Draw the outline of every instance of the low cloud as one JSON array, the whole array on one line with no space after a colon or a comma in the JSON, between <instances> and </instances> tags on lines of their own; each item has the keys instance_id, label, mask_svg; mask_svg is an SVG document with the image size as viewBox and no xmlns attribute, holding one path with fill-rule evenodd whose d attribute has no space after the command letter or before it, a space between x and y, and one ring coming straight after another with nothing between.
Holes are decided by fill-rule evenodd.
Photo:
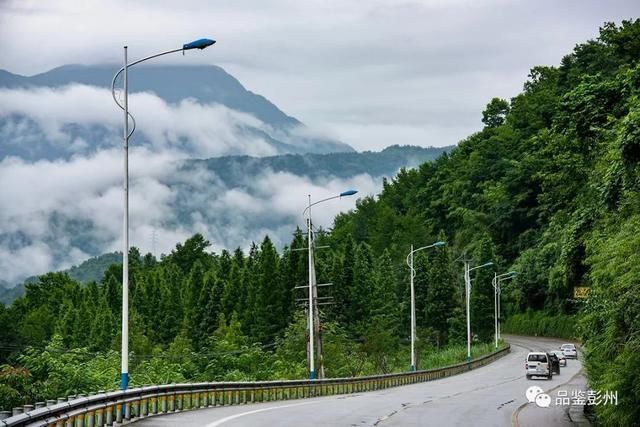
<instances>
[{"instance_id":1,"label":"low cloud","mask_svg":"<svg viewBox=\"0 0 640 427\"><path fill-rule=\"evenodd\" d=\"M144 252L167 253L179 242L199 231L212 242L214 250L244 248L268 234L280 248L288 244L296 227L305 227L302 215L310 193L316 201L349 188L358 188L361 195L376 194L381 186L380 178L362 174L345 179L332 177L313 178L269 170L243 170L240 182L230 182L199 163L182 163L187 158L239 154L257 155L272 154L272 148L263 140L240 130L244 125L259 129L266 126L255 118L218 105L203 105L191 100L169 105L152 93L132 94L130 104L139 126L131 143L129 155L130 179L130 243ZM0 159L0 192L3 206L0 210L0 279L13 283L32 275L67 268L92 256L122 248L122 158L119 138L121 114L113 104L108 91L90 86L72 85L58 89L0 90L1 151L3 144L28 144L38 141L64 147L69 156L33 161L10 155ZM315 226L330 227L336 213L355 207L354 197L320 205L313 213ZM107 130L99 139L73 137L69 126L88 128L99 126Z\"/></svg>"},{"instance_id":2,"label":"low cloud","mask_svg":"<svg viewBox=\"0 0 640 427\"><path fill-rule=\"evenodd\" d=\"M48 144L55 145L68 153L86 153L93 149L119 145L121 140L122 112L114 103L110 91L92 86L74 84L59 88L9 89L0 89L0 116L3 125L0 134L4 136L0 146L0 154L3 146L17 140L24 145L30 142L24 134L34 135L33 141L44 135ZM153 150L179 150L193 157L209 157L236 154L246 154L256 156L274 155L276 151L268 142L247 132L247 127L267 131L269 127L249 114L241 113L218 104L201 104L192 99L186 99L177 104L168 103L152 93L136 93L129 96L129 108L137 123L137 129L130 142L133 146L137 142L150 143ZM76 138L78 127L89 132L96 126L106 128L102 135L91 134L95 139L91 142ZM29 126L30 122L35 123L37 127Z\"/></svg>"},{"instance_id":3,"label":"low cloud","mask_svg":"<svg viewBox=\"0 0 640 427\"><path fill-rule=\"evenodd\" d=\"M314 200L328 197L348 188L358 188L362 195L378 193L381 181L368 175L361 175L346 179L325 178L313 181L303 176L266 170L256 175L247 175L246 181L228 187L212 172L205 170L185 170L178 167L174 156L169 153L157 153L144 148L134 148L130 154L130 209L131 243L145 252L168 253L178 242L197 232L204 234L212 243L215 250L248 247L252 241L258 241L268 234L280 248L289 243L296 227L304 227L302 213L307 203L307 194L312 194ZM122 214L121 151L106 150L89 157L76 157L68 161L41 161L30 163L12 157L0 162L0 192L3 196L3 208L0 212L0 267L5 281L14 282L27 276L68 267L96 254L122 249ZM353 208L355 199L343 199L320 205L313 213L315 226L330 227L334 216L339 212Z\"/></svg>"}]
</instances>

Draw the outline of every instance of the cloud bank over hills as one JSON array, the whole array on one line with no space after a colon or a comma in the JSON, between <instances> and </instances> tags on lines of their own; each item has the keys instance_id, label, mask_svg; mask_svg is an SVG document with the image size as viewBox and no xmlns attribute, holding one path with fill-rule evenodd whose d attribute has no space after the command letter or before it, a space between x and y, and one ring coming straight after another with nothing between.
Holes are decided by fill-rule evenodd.
<instances>
[{"instance_id":1,"label":"cloud bank over hills","mask_svg":"<svg viewBox=\"0 0 640 427\"><path fill-rule=\"evenodd\" d=\"M413 166L439 155L443 150L399 146L380 153L355 153L348 145L310 129L278 109L267 100L248 91L220 68L200 67L149 67L135 70L149 77L133 83L130 106L138 127L130 141L130 206L131 244L145 252L166 253L178 242L198 231L208 238L215 249L245 247L269 234L279 246L287 245L296 226L305 226L301 214L310 193L315 200L333 195L347 188L357 188L362 196L377 194L381 187L381 176L392 176L401 166ZM71 66L29 78L0 73L0 192L4 208L0 210L0 279L12 284L34 274L66 268L93 256L121 249L122 219L122 188L121 111L114 105L110 91L98 83L112 72L108 67L81 67ZM315 223L327 227L338 212L354 207L354 199L327 204L314 213ZM189 81L187 87L176 88L162 83L169 72Z\"/></svg>"}]
</instances>

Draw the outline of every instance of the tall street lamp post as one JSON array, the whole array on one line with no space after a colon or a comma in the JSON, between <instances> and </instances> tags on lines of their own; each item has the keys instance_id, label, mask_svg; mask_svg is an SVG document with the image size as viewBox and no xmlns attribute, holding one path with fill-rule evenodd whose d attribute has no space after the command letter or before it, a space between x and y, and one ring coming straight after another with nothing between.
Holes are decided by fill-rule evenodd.
<instances>
[{"instance_id":1,"label":"tall street lamp post","mask_svg":"<svg viewBox=\"0 0 640 427\"><path fill-rule=\"evenodd\" d=\"M314 265L313 242L311 212L311 207L329 200L354 195L359 191L356 190L347 190L337 195L323 199L313 203L311 201L311 195L308 195L308 205L303 212L303 217L307 216L308 248L308 276L309 286L308 305L309 309L308 313L309 335L309 379L315 379L315 369L314 336L314 318L319 339L319 313L317 307L317 297L313 294L317 292L315 285L315 270ZM320 340L318 343L318 350L320 354L321 374L323 378L323 365Z\"/></svg>"},{"instance_id":2,"label":"tall street lamp post","mask_svg":"<svg viewBox=\"0 0 640 427\"><path fill-rule=\"evenodd\" d=\"M161 56L177 52L183 52L187 50L197 49L201 50L214 44L215 40L205 39L204 38L183 45L182 48L178 48L162 52L128 63L127 46L124 46L124 65L114 76L112 82L112 96L116 104L123 110L124 114L123 148L124 156L124 210L123 233L123 274L122 278L123 286L122 305L121 378L120 385L123 390L127 389L129 380L128 371L128 264L129 238L129 193L128 160L128 145L129 139L135 130L135 120L128 110L128 68L139 63ZM116 96L115 89L116 80L121 73L123 73L123 83L124 97L122 105ZM130 117L134 125L129 131L129 119Z\"/></svg>"},{"instance_id":3,"label":"tall street lamp post","mask_svg":"<svg viewBox=\"0 0 640 427\"><path fill-rule=\"evenodd\" d=\"M500 298L501 290L500 283L505 280L513 279L517 274L514 270L500 275L494 273L493 285L494 289L494 305L495 339L495 348L498 349L498 341L500 337Z\"/></svg>"},{"instance_id":4,"label":"tall street lamp post","mask_svg":"<svg viewBox=\"0 0 640 427\"><path fill-rule=\"evenodd\" d=\"M465 290L466 310L467 332L467 361L471 361L471 338L470 315L470 303L471 283L470 272L474 270L494 265L493 262L488 262L478 266L470 267L470 264L468 260L464 260L464 265Z\"/></svg>"},{"instance_id":5,"label":"tall street lamp post","mask_svg":"<svg viewBox=\"0 0 640 427\"><path fill-rule=\"evenodd\" d=\"M414 261L414 253L422 250L445 245L447 243L439 241L432 244L418 248L414 250L413 245L411 245L411 250L407 257L406 262L410 269L410 277L411 319L411 371L416 371L416 354L415 350L416 328L415 300L414 281L415 276Z\"/></svg>"}]
</instances>

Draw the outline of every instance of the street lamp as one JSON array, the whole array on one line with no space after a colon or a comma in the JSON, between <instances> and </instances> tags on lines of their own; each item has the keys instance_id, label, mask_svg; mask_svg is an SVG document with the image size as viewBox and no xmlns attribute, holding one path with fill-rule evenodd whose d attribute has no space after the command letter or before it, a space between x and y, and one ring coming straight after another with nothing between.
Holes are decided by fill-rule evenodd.
<instances>
[{"instance_id":1,"label":"street lamp","mask_svg":"<svg viewBox=\"0 0 640 427\"><path fill-rule=\"evenodd\" d=\"M354 195L359 191L355 190L347 190L337 195L330 197L311 203L311 194L308 195L308 205L303 212L303 218L308 211L307 223L308 241L308 252L309 302L308 300L309 308L308 322L309 326L309 379L315 379L314 341L314 316L316 326L318 329L318 339L319 337L319 314L315 302L317 296L313 293L318 291L315 287L315 274L312 237L311 207L318 204L334 199ZM318 346L318 351L320 355L320 376L324 378L321 344L319 339Z\"/></svg>"},{"instance_id":2,"label":"street lamp","mask_svg":"<svg viewBox=\"0 0 640 427\"><path fill-rule=\"evenodd\" d=\"M407 257L406 262L410 269L410 283L411 305L411 371L416 371L415 339L416 333L415 297L414 284L415 270L413 266L413 254L424 249L443 246L447 243L439 241L432 244L418 248L414 250L411 244L411 250Z\"/></svg>"},{"instance_id":3,"label":"street lamp","mask_svg":"<svg viewBox=\"0 0 640 427\"><path fill-rule=\"evenodd\" d=\"M128 262L129 240L129 198L128 189L129 185L128 172L128 140L135 130L136 125L135 120L128 110L128 68L139 63L161 56L177 52L183 52L187 50L197 49L201 50L214 44L214 40L203 38L183 45L182 48L178 48L162 52L128 63L127 50L127 46L124 46L124 65L114 76L112 82L112 96L115 102L124 112L124 125L123 140L124 162L124 212L123 235L123 288L122 307L121 376L120 386L123 390L127 389L129 380L128 371ZM124 97L123 104L120 103L115 94L115 84L118 77L123 72L123 81ZM129 131L129 119L130 117L134 125Z\"/></svg>"},{"instance_id":4,"label":"street lamp","mask_svg":"<svg viewBox=\"0 0 640 427\"><path fill-rule=\"evenodd\" d=\"M470 299L471 285L470 272L474 270L494 265L493 262L487 262L481 265L474 267L470 268L470 264L468 260L465 260L464 263L465 269L464 273L465 277L465 287L466 309L467 333L467 361L471 361L471 339L470 316Z\"/></svg>"},{"instance_id":5,"label":"street lamp","mask_svg":"<svg viewBox=\"0 0 640 427\"><path fill-rule=\"evenodd\" d=\"M500 337L499 329L500 307L500 295L501 291L500 284L502 281L507 280L514 278L517 274L514 270L500 275L494 273L493 285L494 289L494 306L495 340L495 344L496 350L498 347L498 341Z\"/></svg>"}]
</instances>

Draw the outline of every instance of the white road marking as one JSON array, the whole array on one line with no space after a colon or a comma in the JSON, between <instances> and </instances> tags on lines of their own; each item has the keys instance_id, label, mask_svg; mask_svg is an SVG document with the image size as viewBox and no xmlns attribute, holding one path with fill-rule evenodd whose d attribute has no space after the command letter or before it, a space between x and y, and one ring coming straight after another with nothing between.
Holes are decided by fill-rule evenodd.
<instances>
[{"instance_id":1,"label":"white road marking","mask_svg":"<svg viewBox=\"0 0 640 427\"><path fill-rule=\"evenodd\" d=\"M207 425L206 427L216 427L222 425L222 424L237 418L257 413L279 409L310 404L317 402L306 402L294 404L285 405L274 407L260 409L241 413L223 418L212 423Z\"/></svg>"}]
</instances>

